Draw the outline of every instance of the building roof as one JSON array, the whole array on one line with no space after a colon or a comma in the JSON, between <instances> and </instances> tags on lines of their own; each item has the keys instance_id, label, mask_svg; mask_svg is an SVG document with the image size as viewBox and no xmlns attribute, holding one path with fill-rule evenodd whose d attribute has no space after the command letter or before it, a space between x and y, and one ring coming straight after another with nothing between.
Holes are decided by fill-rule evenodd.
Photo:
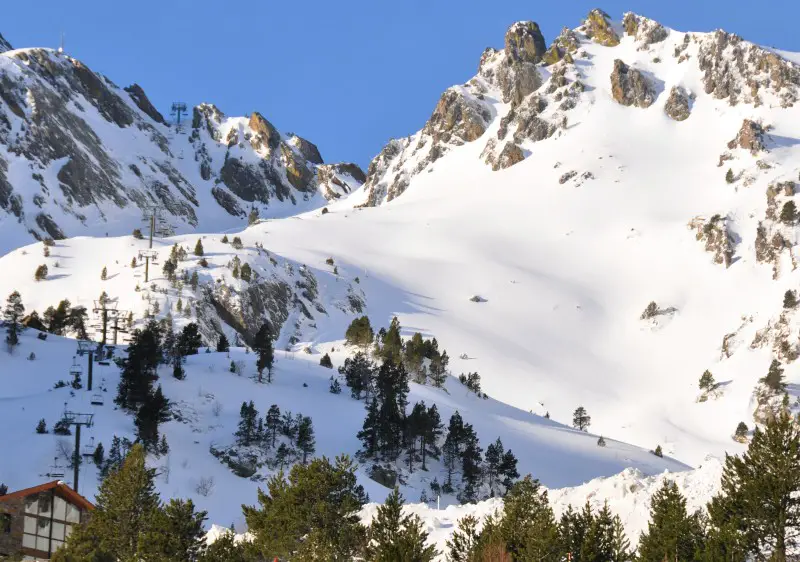
<instances>
[{"instance_id":1,"label":"building roof","mask_svg":"<svg viewBox=\"0 0 800 562\"><path fill-rule=\"evenodd\" d=\"M65 499L74 505L87 510L94 510L94 505L85 498L72 489L62 481L56 480L51 482L7 494L0 497L0 503L11 500L25 497L45 491L56 490Z\"/></svg>"}]
</instances>

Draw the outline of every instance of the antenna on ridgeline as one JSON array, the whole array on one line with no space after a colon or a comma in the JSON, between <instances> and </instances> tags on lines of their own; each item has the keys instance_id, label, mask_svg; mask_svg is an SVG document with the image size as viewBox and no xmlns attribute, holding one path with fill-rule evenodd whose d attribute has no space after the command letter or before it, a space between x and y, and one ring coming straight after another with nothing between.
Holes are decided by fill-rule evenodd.
<instances>
[{"instance_id":1,"label":"antenna on ridgeline","mask_svg":"<svg viewBox=\"0 0 800 562\"><path fill-rule=\"evenodd\" d=\"M62 32L60 36L60 45L57 50L58 54L63 54L64 52L64 33Z\"/></svg>"}]
</instances>

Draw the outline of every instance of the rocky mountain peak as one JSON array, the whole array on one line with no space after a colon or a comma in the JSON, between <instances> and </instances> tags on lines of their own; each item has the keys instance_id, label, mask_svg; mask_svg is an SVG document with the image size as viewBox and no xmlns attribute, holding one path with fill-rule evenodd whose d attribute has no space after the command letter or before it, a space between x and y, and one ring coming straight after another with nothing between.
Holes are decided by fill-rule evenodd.
<instances>
[{"instance_id":1,"label":"rocky mountain peak","mask_svg":"<svg viewBox=\"0 0 800 562\"><path fill-rule=\"evenodd\" d=\"M626 106L633 106L643 108L649 107L655 101L655 92L650 82L643 73L636 69L629 66L619 59L614 60L614 69L610 77L612 94L613 99L619 103Z\"/></svg>"},{"instance_id":2,"label":"rocky mountain peak","mask_svg":"<svg viewBox=\"0 0 800 562\"><path fill-rule=\"evenodd\" d=\"M258 112L253 112L250 117L248 125L250 129L254 134L251 140L252 147L257 151L266 145L270 149L275 149L279 145L281 138L280 134L274 126Z\"/></svg>"},{"instance_id":3,"label":"rocky mountain peak","mask_svg":"<svg viewBox=\"0 0 800 562\"><path fill-rule=\"evenodd\" d=\"M620 42L620 38L613 24L609 15L601 9L592 9L582 23L581 30L588 37L598 44L611 47L618 45Z\"/></svg>"},{"instance_id":4,"label":"rocky mountain peak","mask_svg":"<svg viewBox=\"0 0 800 562\"><path fill-rule=\"evenodd\" d=\"M669 32L663 25L651 19L635 14L631 12L627 12L623 17L622 25L625 31L626 35L634 37L639 45L639 50L644 50L650 45L664 41L668 36Z\"/></svg>"},{"instance_id":5,"label":"rocky mountain peak","mask_svg":"<svg viewBox=\"0 0 800 562\"><path fill-rule=\"evenodd\" d=\"M0 34L0 53L12 50L13 48L9 42Z\"/></svg>"},{"instance_id":6,"label":"rocky mountain peak","mask_svg":"<svg viewBox=\"0 0 800 562\"><path fill-rule=\"evenodd\" d=\"M139 85L135 83L125 88L125 89L130 95L136 105L146 114L158 123L167 124L163 116L152 104L143 90Z\"/></svg>"},{"instance_id":7,"label":"rocky mountain peak","mask_svg":"<svg viewBox=\"0 0 800 562\"><path fill-rule=\"evenodd\" d=\"M522 62L537 63L541 61L543 56L546 51L546 44L543 36L537 23L530 21L521 21L513 24L507 31L505 37L505 51L507 59L512 62Z\"/></svg>"}]
</instances>

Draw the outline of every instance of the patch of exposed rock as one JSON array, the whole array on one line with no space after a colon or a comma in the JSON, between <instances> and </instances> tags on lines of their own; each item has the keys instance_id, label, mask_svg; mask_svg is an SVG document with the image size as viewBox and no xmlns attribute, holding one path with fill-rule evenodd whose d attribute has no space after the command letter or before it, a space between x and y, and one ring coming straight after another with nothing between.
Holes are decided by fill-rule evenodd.
<instances>
[{"instance_id":1,"label":"patch of exposed rock","mask_svg":"<svg viewBox=\"0 0 800 562\"><path fill-rule=\"evenodd\" d=\"M166 123L162 115L152 104L142 88L137 84L134 83L130 86L126 87L125 91L129 93L135 104L147 115L157 122L162 124Z\"/></svg>"},{"instance_id":2,"label":"patch of exposed rock","mask_svg":"<svg viewBox=\"0 0 800 562\"><path fill-rule=\"evenodd\" d=\"M588 37L600 45L611 47L618 45L620 43L620 39L612 23L609 15L600 9L595 9L590 12L582 23L581 30Z\"/></svg>"},{"instance_id":3,"label":"patch of exposed rock","mask_svg":"<svg viewBox=\"0 0 800 562\"><path fill-rule=\"evenodd\" d=\"M697 240L705 243L705 250L713 255L714 262L718 264L724 264L726 268L730 267L732 262L735 250L735 238L729 229L728 224L729 220L719 215L715 215L707 220L702 217L697 217L688 223L689 228L695 231L695 235Z\"/></svg>"},{"instance_id":4,"label":"patch of exposed rock","mask_svg":"<svg viewBox=\"0 0 800 562\"><path fill-rule=\"evenodd\" d=\"M316 170L317 176L317 181L320 187L320 190L324 197L329 200L337 199L353 191L366 182L366 176L361 168L357 165L353 163L339 163L330 165L319 165Z\"/></svg>"},{"instance_id":5,"label":"patch of exposed rock","mask_svg":"<svg viewBox=\"0 0 800 562\"><path fill-rule=\"evenodd\" d=\"M644 108L650 107L655 99L655 93L653 87L645 76L638 70L629 66L619 59L614 60L614 69L610 77L612 96L614 100L623 105Z\"/></svg>"},{"instance_id":6,"label":"patch of exposed rock","mask_svg":"<svg viewBox=\"0 0 800 562\"><path fill-rule=\"evenodd\" d=\"M765 149L764 140L764 128L758 123L749 119L745 119L736 137L727 144L728 148L731 149L739 148L749 150L754 155Z\"/></svg>"},{"instance_id":7,"label":"patch of exposed rock","mask_svg":"<svg viewBox=\"0 0 800 562\"><path fill-rule=\"evenodd\" d=\"M776 95L779 106L790 107L798 100L800 88L800 67L777 54L761 47L745 41L737 35L718 30L711 37L704 40L701 44L698 55L699 69L704 72L703 79L705 92L719 99L727 99L731 105L735 105L741 101L758 105L765 102L761 93L767 92Z\"/></svg>"},{"instance_id":8,"label":"patch of exposed rock","mask_svg":"<svg viewBox=\"0 0 800 562\"><path fill-rule=\"evenodd\" d=\"M642 50L655 43L664 41L668 36L669 32L663 25L653 20L628 12L623 16L623 26L627 35L633 36L639 45L638 49Z\"/></svg>"},{"instance_id":9,"label":"patch of exposed rock","mask_svg":"<svg viewBox=\"0 0 800 562\"><path fill-rule=\"evenodd\" d=\"M274 126L258 112L253 112L250 117L248 126L253 133L251 137L250 142L254 150L258 151L267 150L271 151L276 149L279 145L281 140L280 134Z\"/></svg>"},{"instance_id":10,"label":"patch of exposed rock","mask_svg":"<svg viewBox=\"0 0 800 562\"><path fill-rule=\"evenodd\" d=\"M543 61L548 65L552 65L564 59L568 64L573 62L573 54L577 52L580 44L580 40L574 31L564 26L559 36L553 42L548 50L543 56Z\"/></svg>"},{"instance_id":11,"label":"patch of exposed rock","mask_svg":"<svg viewBox=\"0 0 800 562\"><path fill-rule=\"evenodd\" d=\"M521 103L524 98L539 88L542 83L542 79L535 65L541 61L546 51L546 45L538 25L533 22L517 22L507 30L505 38L505 57L497 71L497 80L502 92L504 102L514 105Z\"/></svg>"},{"instance_id":12,"label":"patch of exposed rock","mask_svg":"<svg viewBox=\"0 0 800 562\"><path fill-rule=\"evenodd\" d=\"M9 42L0 34L0 53L12 50L13 48Z\"/></svg>"},{"instance_id":13,"label":"patch of exposed rock","mask_svg":"<svg viewBox=\"0 0 800 562\"><path fill-rule=\"evenodd\" d=\"M449 143L458 145L478 139L485 131L491 116L487 107L478 100L473 98L466 93L455 88L449 88L441 97L434 111L423 130L432 137L434 143Z\"/></svg>"},{"instance_id":14,"label":"patch of exposed rock","mask_svg":"<svg viewBox=\"0 0 800 562\"><path fill-rule=\"evenodd\" d=\"M669 97L665 103L664 108L665 113L671 118L676 121L685 121L690 115L690 97L683 87L679 86L673 86L670 91Z\"/></svg>"},{"instance_id":15,"label":"patch of exposed rock","mask_svg":"<svg viewBox=\"0 0 800 562\"><path fill-rule=\"evenodd\" d=\"M481 155L486 163L491 166L492 170L495 171L508 168L522 161L525 157L521 148L512 142L505 142L502 149L498 153L496 152L497 142L496 138L491 138Z\"/></svg>"},{"instance_id":16,"label":"patch of exposed rock","mask_svg":"<svg viewBox=\"0 0 800 562\"><path fill-rule=\"evenodd\" d=\"M291 146L298 150L305 160L314 164L322 164L324 163L321 155L316 145L305 139L299 136L290 134L288 142Z\"/></svg>"}]
</instances>

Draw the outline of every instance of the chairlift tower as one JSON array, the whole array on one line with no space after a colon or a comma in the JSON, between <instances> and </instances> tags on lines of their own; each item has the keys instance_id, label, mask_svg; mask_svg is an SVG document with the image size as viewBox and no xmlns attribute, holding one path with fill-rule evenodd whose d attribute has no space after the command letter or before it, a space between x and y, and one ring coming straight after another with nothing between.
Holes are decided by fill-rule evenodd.
<instances>
[{"instance_id":1,"label":"chairlift tower","mask_svg":"<svg viewBox=\"0 0 800 562\"><path fill-rule=\"evenodd\" d=\"M185 102L177 101L172 103L171 108L171 115L175 116L176 122L176 132L181 133L181 117L187 113L187 105Z\"/></svg>"},{"instance_id":2,"label":"chairlift tower","mask_svg":"<svg viewBox=\"0 0 800 562\"><path fill-rule=\"evenodd\" d=\"M92 390L93 372L93 358L95 349L97 346L96 342L89 340L78 340L78 355L81 356L88 354L88 365L87 384L87 388L90 392Z\"/></svg>"},{"instance_id":3,"label":"chairlift tower","mask_svg":"<svg viewBox=\"0 0 800 562\"><path fill-rule=\"evenodd\" d=\"M81 461L81 428L84 426L88 428L92 426L94 414L88 413L79 413L65 410L63 419L67 424L75 427L75 446L73 454L73 489L78 493L80 467Z\"/></svg>"}]
</instances>

